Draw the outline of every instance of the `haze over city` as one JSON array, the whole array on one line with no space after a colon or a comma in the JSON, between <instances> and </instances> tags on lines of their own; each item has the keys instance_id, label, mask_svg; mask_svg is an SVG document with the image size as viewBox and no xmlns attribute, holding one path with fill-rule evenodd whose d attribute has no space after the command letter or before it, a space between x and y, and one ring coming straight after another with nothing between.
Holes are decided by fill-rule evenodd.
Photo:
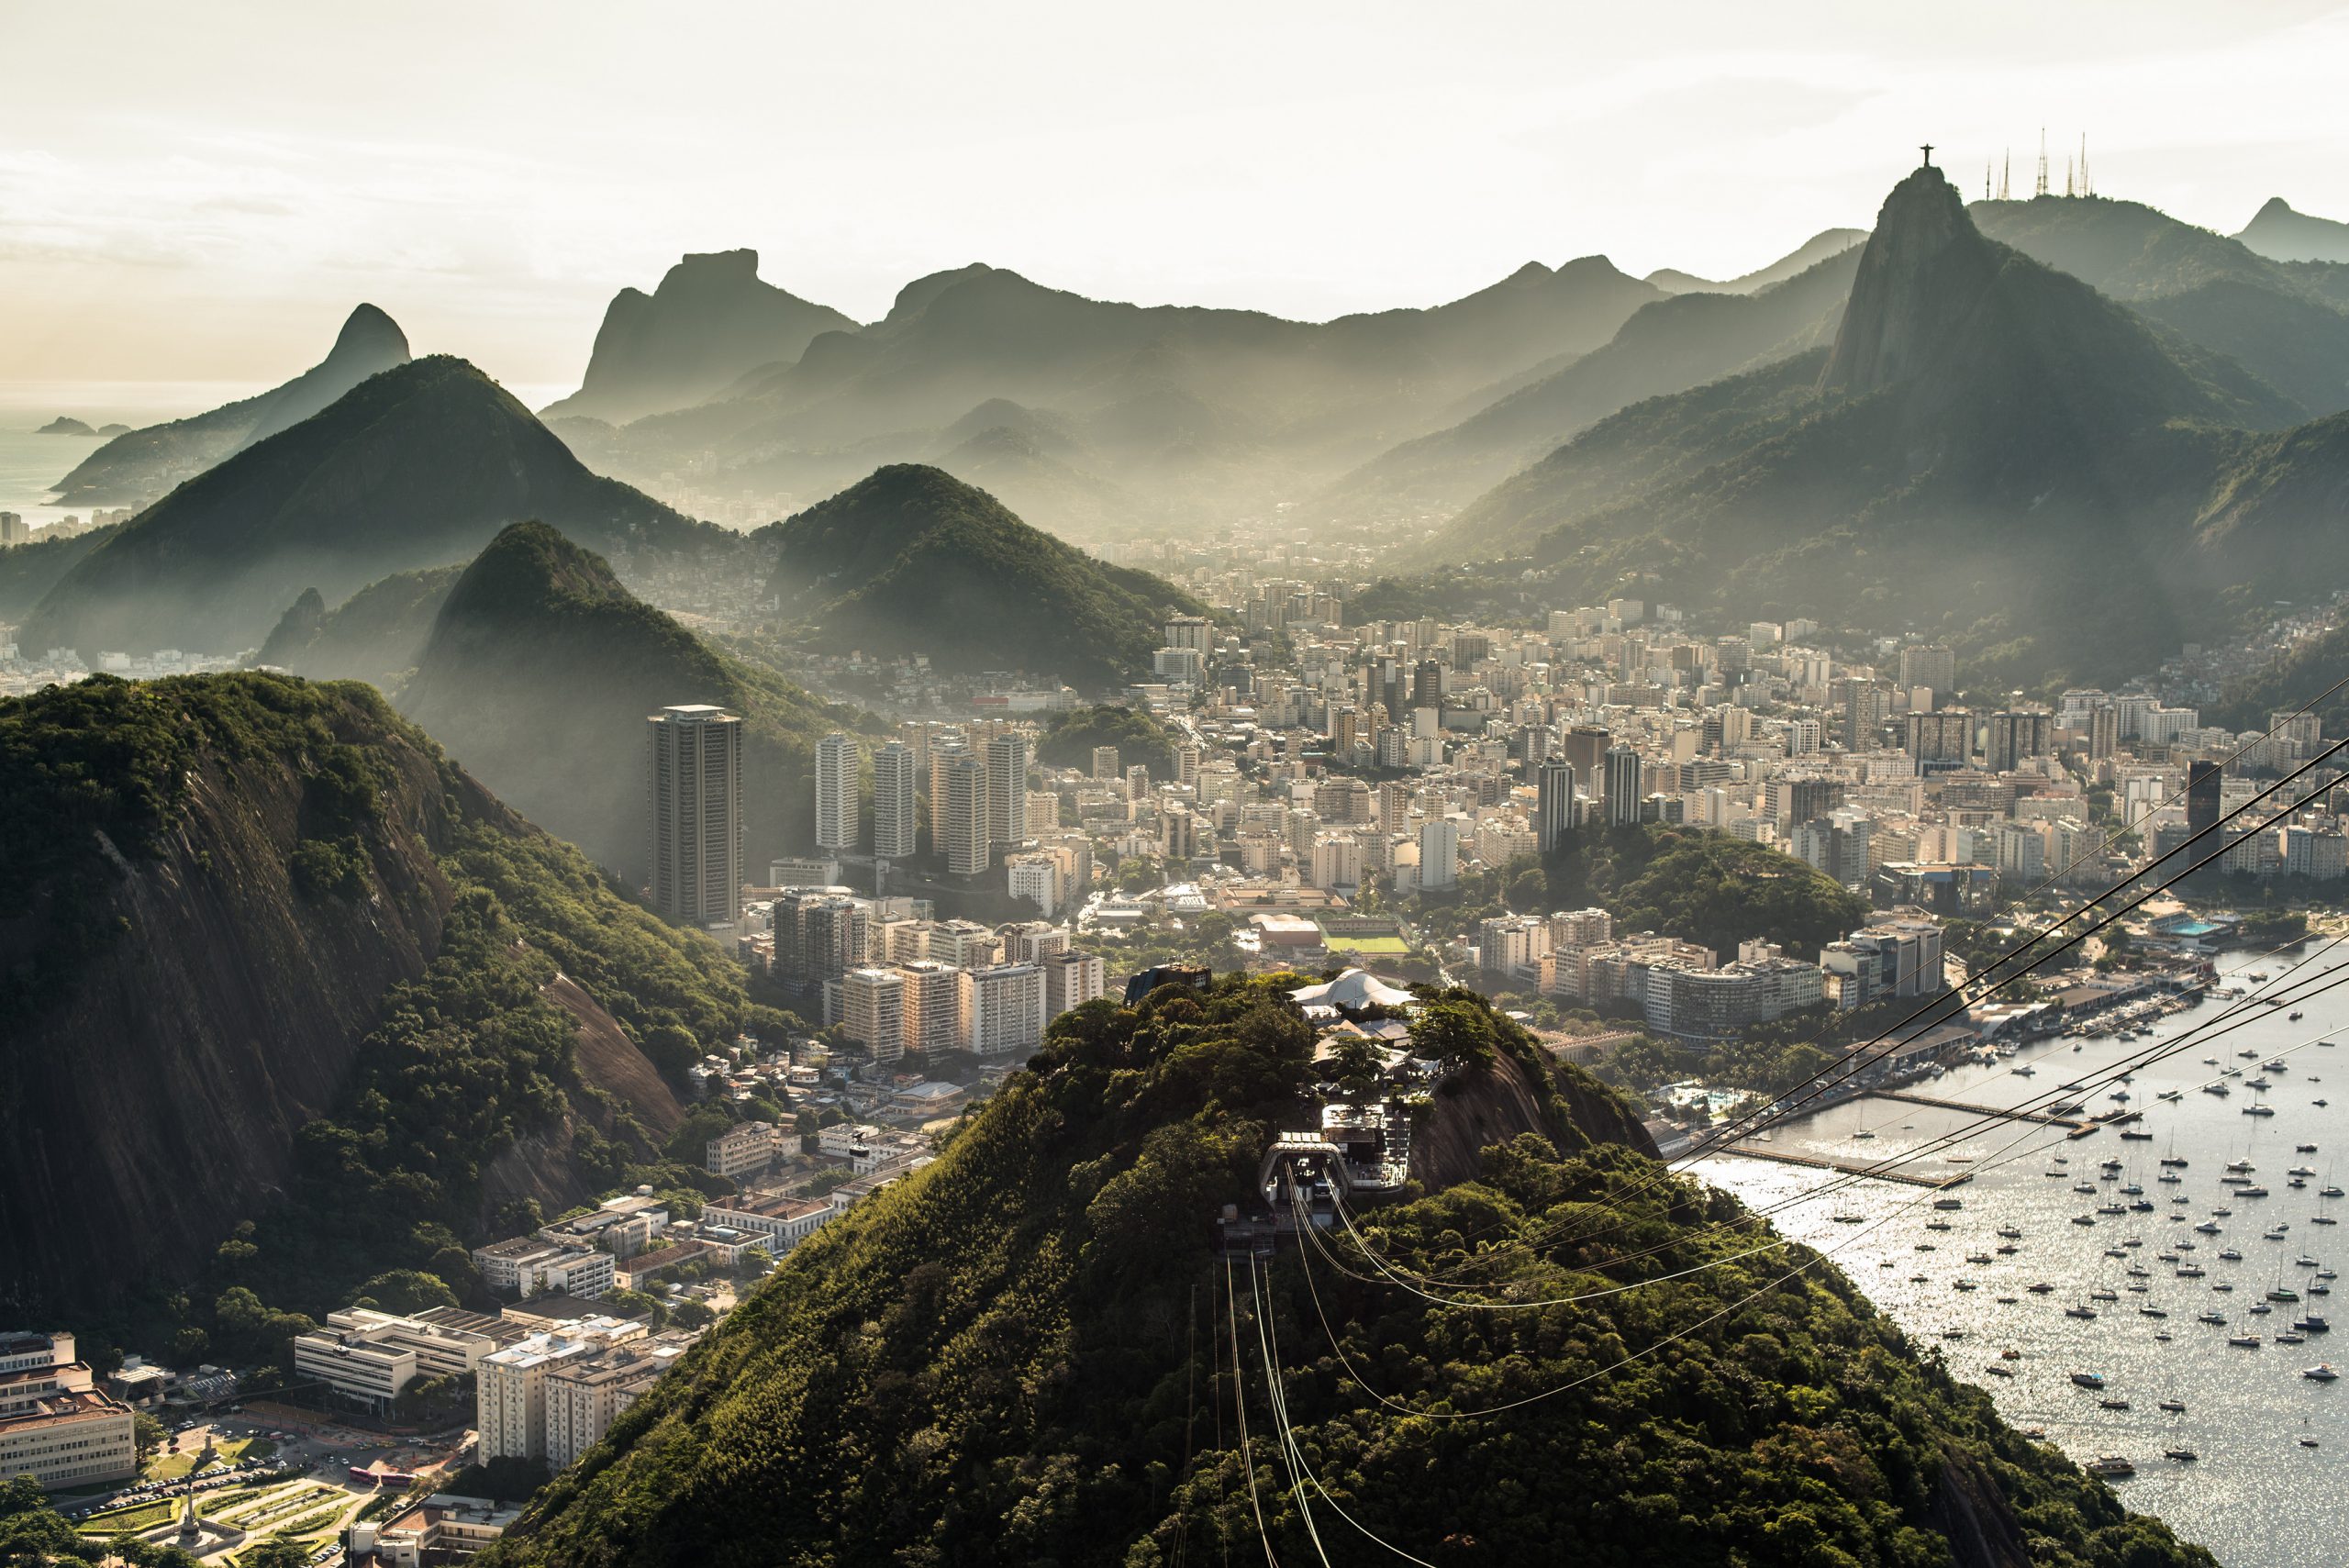
<instances>
[{"instance_id":1,"label":"haze over city","mask_svg":"<svg viewBox=\"0 0 2349 1568\"><path fill-rule=\"evenodd\" d=\"M2349 6L1232 7L178 6L145 1L0 16L0 1562L161 1568L1098 1568L1595 1561L1633 1568L2333 1568L2349 1560L2349 1362L2332 1363L2349 1100L2349 137L2335 108Z\"/></svg>"}]
</instances>

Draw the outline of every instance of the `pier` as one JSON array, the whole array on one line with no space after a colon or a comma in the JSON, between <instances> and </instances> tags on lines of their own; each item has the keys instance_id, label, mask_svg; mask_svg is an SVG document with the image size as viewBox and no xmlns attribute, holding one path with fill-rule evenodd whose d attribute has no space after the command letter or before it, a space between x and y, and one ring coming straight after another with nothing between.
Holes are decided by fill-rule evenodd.
<instances>
[{"instance_id":1,"label":"pier","mask_svg":"<svg viewBox=\"0 0 2349 1568\"><path fill-rule=\"evenodd\" d=\"M2075 1117L2060 1117L2043 1112L2016 1110L1926 1096L1903 1091L1879 1090L1869 1092L1872 1097L1982 1117L1987 1117L2065 1128L2077 1136L2095 1129L2097 1121Z\"/></svg>"},{"instance_id":2,"label":"pier","mask_svg":"<svg viewBox=\"0 0 2349 1568\"><path fill-rule=\"evenodd\" d=\"M1940 1177L1919 1175L1904 1170L1876 1168L1898 1156L1887 1156L1886 1160L1873 1161L1798 1153L1777 1150L1770 1146L1742 1141L1725 1145L1715 1151L1920 1187L1955 1186L1971 1180L1970 1171Z\"/></svg>"}]
</instances>

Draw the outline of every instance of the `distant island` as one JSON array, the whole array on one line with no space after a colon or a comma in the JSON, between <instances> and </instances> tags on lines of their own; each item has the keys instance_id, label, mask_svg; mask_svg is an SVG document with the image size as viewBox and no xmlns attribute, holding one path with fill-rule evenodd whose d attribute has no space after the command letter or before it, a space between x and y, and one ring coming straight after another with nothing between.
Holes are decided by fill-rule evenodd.
<instances>
[{"instance_id":1,"label":"distant island","mask_svg":"<svg viewBox=\"0 0 2349 1568\"><path fill-rule=\"evenodd\" d=\"M70 417L59 416L49 424L37 430L36 434L94 438L99 433L86 423Z\"/></svg>"}]
</instances>

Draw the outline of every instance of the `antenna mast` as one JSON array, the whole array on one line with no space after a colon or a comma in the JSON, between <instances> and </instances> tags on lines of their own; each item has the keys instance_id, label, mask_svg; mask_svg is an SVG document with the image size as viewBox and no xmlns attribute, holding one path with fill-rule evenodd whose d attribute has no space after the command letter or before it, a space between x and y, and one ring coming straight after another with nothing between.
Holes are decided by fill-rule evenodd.
<instances>
[{"instance_id":1,"label":"antenna mast","mask_svg":"<svg viewBox=\"0 0 2349 1568\"><path fill-rule=\"evenodd\" d=\"M2043 126L2034 196L2044 196L2049 194L2048 161L2045 131Z\"/></svg>"},{"instance_id":2,"label":"antenna mast","mask_svg":"<svg viewBox=\"0 0 2349 1568\"><path fill-rule=\"evenodd\" d=\"M2079 155L2079 171L2080 195L2085 197L2093 195L2093 186L2089 175L2086 135L2083 131Z\"/></svg>"}]
</instances>

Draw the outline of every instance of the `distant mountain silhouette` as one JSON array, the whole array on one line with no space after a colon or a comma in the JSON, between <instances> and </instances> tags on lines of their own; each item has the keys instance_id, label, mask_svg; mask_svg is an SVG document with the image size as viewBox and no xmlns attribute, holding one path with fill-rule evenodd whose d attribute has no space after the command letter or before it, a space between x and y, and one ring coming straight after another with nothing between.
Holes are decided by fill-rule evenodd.
<instances>
[{"instance_id":1,"label":"distant mountain silhouette","mask_svg":"<svg viewBox=\"0 0 2349 1568\"><path fill-rule=\"evenodd\" d=\"M2274 197L2264 205L2249 225L2235 237L2250 249L2277 261L2313 261L2349 263L2349 224L2298 212L2281 197Z\"/></svg>"},{"instance_id":2,"label":"distant mountain silhouette","mask_svg":"<svg viewBox=\"0 0 2349 1568\"><path fill-rule=\"evenodd\" d=\"M1461 514L1449 537L1498 554L1528 548L1575 593L1643 572L1660 597L1834 616L1899 615L1997 641L2020 668L2109 671L2140 665L2211 605L2211 574L2234 566L2198 553L2193 524L2213 485L2299 414L2296 404L2240 367L2155 327L2078 281L1983 236L1938 170L1916 171L1889 195L1861 259L1831 350L1624 410L1495 488Z\"/></svg>"},{"instance_id":3,"label":"distant mountain silhouette","mask_svg":"<svg viewBox=\"0 0 2349 1568\"><path fill-rule=\"evenodd\" d=\"M747 373L774 363L796 361L818 333L856 329L856 322L835 309L808 302L758 279L756 250L687 255L666 273L652 295L625 288L612 300L597 335L580 391L543 409L545 418L587 417L617 424L695 404L720 393Z\"/></svg>"},{"instance_id":4,"label":"distant mountain silhouette","mask_svg":"<svg viewBox=\"0 0 2349 1568\"><path fill-rule=\"evenodd\" d=\"M1785 257L1731 280L1715 282L1675 269L1661 269L1647 275L1646 282L1675 295L1694 292L1723 294L1753 294L1808 272L1820 262L1860 246L1867 239L1867 230L1850 228L1831 228L1816 235Z\"/></svg>"},{"instance_id":5,"label":"distant mountain silhouette","mask_svg":"<svg viewBox=\"0 0 2349 1568\"><path fill-rule=\"evenodd\" d=\"M273 390L195 416L121 434L93 453L58 484L61 505L109 506L149 503L230 455L318 413L369 377L410 361L409 346L396 323L373 305L362 304L350 314L325 361Z\"/></svg>"},{"instance_id":6,"label":"distant mountain silhouette","mask_svg":"<svg viewBox=\"0 0 2349 1568\"><path fill-rule=\"evenodd\" d=\"M753 370L706 402L612 428L562 423L562 434L608 472L650 478L692 453L715 452L720 482L798 494L826 494L877 466L942 455L981 431L943 438L984 406L1003 402L1053 419L1085 452L1043 452L1077 471L1075 480L1034 490L1041 505L1065 495L1070 506L1029 518L1051 530L1085 531L1103 524L1098 497L1111 492L1158 497L1134 526L1156 526L1169 508L1192 518L1294 498L1399 440L1447 422L1457 399L1548 361L1594 349L1660 292L1593 256L1553 269L1531 262L1495 284L1440 306L1356 315L1317 325L1239 310L1130 305L1051 289L1004 269L973 264L908 283L883 319L859 330L819 333L798 356Z\"/></svg>"},{"instance_id":7,"label":"distant mountain silhouette","mask_svg":"<svg viewBox=\"0 0 2349 1568\"><path fill-rule=\"evenodd\" d=\"M316 588L305 589L260 649L252 662L319 680L358 679L392 692L414 667L440 607L463 568L451 565L395 573L368 585L334 608L328 608Z\"/></svg>"},{"instance_id":8,"label":"distant mountain silhouette","mask_svg":"<svg viewBox=\"0 0 2349 1568\"><path fill-rule=\"evenodd\" d=\"M930 655L935 663L963 669L1026 670L1099 687L1148 673L1167 615L1202 608L1188 594L1144 572L1108 565L1022 522L992 495L931 466L893 465L774 528L780 562L771 586L785 616L818 630L828 647Z\"/></svg>"},{"instance_id":9,"label":"distant mountain silhouette","mask_svg":"<svg viewBox=\"0 0 2349 1568\"><path fill-rule=\"evenodd\" d=\"M1608 344L1497 398L1453 427L1405 442L1346 475L1311 504L1316 517L1412 517L1447 513L1600 419L1644 398L1677 392L1831 341L1858 263L1858 250L1846 249L1789 280L1752 294L1690 293L1651 303L1633 314ZM1453 550L1447 531L1418 552L1432 560Z\"/></svg>"},{"instance_id":10,"label":"distant mountain silhouette","mask_svg":"<svg viewBox=\"0 0 2349 1568\"><path fill-rule=\"evenodd\" d=\"M714 651L675 620L629 594L605 561L541 522L508 526L469 564L448 593L396 705L470 771L533 818L636 886L648 876L647 717L667 706L705 702L729 707L745 719L744 796L747 847L755 862L813 840L813 744L834 728L859 727L858 715L820 702L787 681Z\"/></svg>"},{"instance_id":11,"label":"distant mountain silhouette","mask_svg":"<svg viewBox=\"0 0 2349 1568\"><path fill-rule=\"evenodd\" d=\"M95 436L98 432L83 421L68 416L60 415L33 433L43 435L54 435L87 438Z\"/></svg>"},{"instance_id":12,"label":"distant mountain silhouette","mask_svg":"<svg viewBox=\"0 0 2349 1568\"><path fill-rule=\"evenodd\" d=\"M434 356L370 378L323 412L236 454L149 508L75 564L43 598L22 634L31 645L141 652L167 647L223 653L257 646L305 587L337 600L386 573L461 561L473 554L507 522L537 516L605 548L673 550L714 534L627 486L591 473L519 404L468 362Z\"/></svg>"}]
</instances>

